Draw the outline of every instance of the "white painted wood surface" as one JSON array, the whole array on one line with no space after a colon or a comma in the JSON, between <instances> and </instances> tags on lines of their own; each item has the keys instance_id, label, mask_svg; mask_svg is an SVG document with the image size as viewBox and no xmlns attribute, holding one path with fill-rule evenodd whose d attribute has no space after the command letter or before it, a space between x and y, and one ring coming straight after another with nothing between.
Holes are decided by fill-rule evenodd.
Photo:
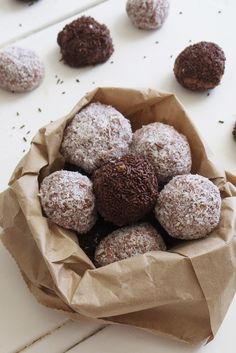
<instances>
[{"instance_id":1,"label":"white painted wood surface","mask_svg":"<svg viewBox=\"0 0 236 353\"><path fill-rule=\"evenodd\" d=\"M115 52L107 64L81 69L72 69L60 62L60 53L56 41L57 32L78 15L25 38L17 44L36 50L43 58L46 68L46 77L41 87L29 94L13 94L0 90L0 191L7 187L7 182L16 164L28 148L32 137L41 126L68 113L79 99L88 91L98 86L148 87L174 92L179 97L202 134L219 160L226 169L236 174L235 150L236 146L231 133L236 117L235 99L236 49L234 45L236 1L232 0L176 0L171 2L171 11L166 23L160 30L152 32L143 32L132 27L124 11L125 0L110 0L84 12L107 24L111 31L114 40ZM68 319L66 315L40 306L28 291L14 262L4 248L0 244L0 276L1 280L0 311L0 353L12 353L18 351L38 338L43 337L23 351L29 353L45 352L52 353L65 352L77 342L83 341L69 352L105 352L114 353L122 351L127 352L158 352L162 353L195 352L220 353L224 350L228 353L236 352L232 343L234 336L234 324L236 317L236 302L234 301L215 341L201 349L181 346L177 343L132 328L115 326L107 328L84 341L83 340L101 327L95 323L85 322L74 323L70 321L61 327ZM225 75L220 86L209 93L193 93L184 89L175 81L172 71L175 56L191 41L214 40L224 48L227 58ZM59 77L64 83L56 84ZM0 28L2 26L0 10ZM220 125L219 120L225 121ZM27 143L22 138L26 137Z\"/></svg>"},{"instance_id":2,"label":"white painted wood surface","mask_svg":"<svg viewBox=\"0 0 236 353\"><path fill-rule=\"evenodd\" d=\"M34 0L30 1L10 0L0 0L0 47L8 44L51 25L77 13L106 0L40 0L36 1Z\"/></svg>"}]
</instances>

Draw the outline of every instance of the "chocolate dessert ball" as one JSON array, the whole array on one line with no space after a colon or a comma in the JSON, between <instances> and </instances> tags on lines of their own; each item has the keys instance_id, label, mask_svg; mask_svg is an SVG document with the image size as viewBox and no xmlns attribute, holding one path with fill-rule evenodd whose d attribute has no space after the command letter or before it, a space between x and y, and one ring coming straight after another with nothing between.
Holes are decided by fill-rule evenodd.
<instances>
[{"instance_id":1,"label":"chocolate dessert ball","mask_svg":"<svg viewBox=\"0 0 236 353\"><path fill-rule=\"evenodd\" d=\"M182 51L178 56L175 61L174 68L174 73L179 83L184 87L194 91L202 91L212 89L218 85L219 85L225 69L225 55L223 51L217 44L209 42L201 42L189 46Z\"/></svg>"},{"instance_id":2,"label":"chocolate dessert ball","mask_svg":"<svg viewBox=\"0 0 236 353\"><path fill-rule=\"evenodd\" d=\"M131 149L136 152L145 156L153 165L159 182L164 183L168 182L173 177L180 174L188 174L191 170L191 164L192 164L190 147L186 137L175 130L172 126L157 122L155 122L142 127L134 132Z\"/></svg>"},{"instance_id":3,"label":"chocolate dessert ball","mask_svg":"<svg viewBox=\"0 0 236 353\"><path fill-rule=\"evenodd\" d=\"M103 24L98 23L94 18L90 17L82 16L64 27L62 31L58 34L57 41L61 49L62 57L65 63L73 67L80 67L88 65L93 65L107 61L114 51L111 37L108 28Z\"/></svg>"},{"instance_id":4,"label":"chocolate dessert ball","mask_svg":"<svg viewBox=\"0 0 236 353\"><path fill-rule=\"evenodd\" d=\"M147 30L156 29L162 26L168 14L169 10L169 0L128 0L126 4L126 9L128 16L135 27Z\"/></svg>"},{"instance_id":5,"label":"chocolate dessert ball","mask_svg":"<svg viewBox=\"0 0 236 353\"><path fill-rule=\"evenodd\" d=\"M219 190L210 180L202 176L187 174L189 175L178 176L174 177L164 188L160 193L158 199L155 209L155 214L158 220L168 233L175 238L184 239L196 239L206 237L219 223L221 207L221 199Z\"/></svg>"},{"instance_id":6,"label":"chocolate dessert ball","mask_svg":"<svg viewBox=\"0 0 236 353\"><path fill-rule=\"evenodd\" d=\"M79 167L90 173L112 158L120 157L127 153L132 139L132 132L130 122L119 112L113 107L99 103L91 103L79 112L70 123L65 130L61 150L62 155L64 156L66 161Z\"/></svg>"},{"instance_id":7,"label":"chocolate dessert ball","mask_svg":"<svg viewBox=\"0 0 236 353\"><path fill-rule=\"evenodd\" d=\"M38 56L34 51L18 47L9 47L0 51L0 87L10 91L17 92L22 92L31 91L38 87L42 80L44 76L44 66L42 62Z\"/></svg>"},{"instance_id":8,"label":"chocolate dessert ball","mask_svg":"<svg viewBox=\"0 0 236 353\"><path fill-rule=\"evenodd\" d=\"M165 251L166 247L163 240L161 236L154 227L147 223L142 223L144 224L140 224L127 227L121 228L113 232L103 239L99 244L95 252L95 263L99 266L103 266L107 265L116 261L122 260L127 258L152 251L160 250Z\"/></svg>"},{"instance_id":9,"label":"chocolate dessert ball","mask_svg":"<svg viewBox=\"0 0 236 353\"><path fill-rule=\"evenodd\" d=\"M109 162L95 171L93 175L94 188L97 204L98 211L105 220L120 226L132 223L139 220L153 209L157 199L158 193L158 185L153 166L142 156L127 154L121 158Z\"/></svg>"},{"instance_id":10,"label":"chocolate dessert ball","mask_svg":"<svg viewBox=\"0 0 236 353\"><path fill-rule=\"evenodd\" d=\"M93 186L88 177L84 176L77 172L71 172L69 171L61 170L53 173L43 179L40 188L40 198L42 207L47 217L51 219L55 223L65 228L74 230L80 233L85 233L92 228L96 221L95 198L93 192Z\"/></svg>"}]
</instances>

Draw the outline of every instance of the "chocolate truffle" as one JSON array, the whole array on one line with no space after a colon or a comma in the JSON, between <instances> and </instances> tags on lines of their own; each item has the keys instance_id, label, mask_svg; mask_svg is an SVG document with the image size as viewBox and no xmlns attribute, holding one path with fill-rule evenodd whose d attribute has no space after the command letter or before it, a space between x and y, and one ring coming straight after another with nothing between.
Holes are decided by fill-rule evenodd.
<instances>
[{"instance_id":1,"label":"chocolate truffle","mask_svg":"<svg viewBox=\"0 0 236 353\"><path fill-rule=\"evenodd\" d=\"M64 137L61 148L61 152L65 158L66 161L79 167L90 173L94 170L113 158L120 157L127 153L132 139L132 132L130 122L119 112L113 107L99 103L91 103L78 113L64 131Z\"/></svg>"},{"instance_id":2,"label":"chocolate truffle","mask_svg":"<svg viewBox=\"0 0 236 353\"><path fill-rule=\"evenodd\" d=\"M209 42L201 42L189 46L182 51L178 56L175 61L174 68L174 73L179 83L184 87L194 91L203 91L211 89L219 85L225 69L225 55L223 51L217 44Z\"/></svg>"},{"instance_id":3,"label":"chocolate truffle","mask_svg":"<svg viewBox=\"0 0 236 353\"><path fill-rule=\"evenodd\" d=\"M199 175L187 174L189 175L176 176L168 183L160 193L158 199L155 209L155 214L158 220L168 233L175 238L182 239L196 239L206 237L219 223L221 207L221 199L219 189L208 179Z\"/></svg>"},{"instance_id":4,"label":"chocolate truffle","mask_svg":"<svg viewBox=\"0 0 236 353\"><path fill-rule=\"evenodd\" d=\"M10 91L17 92L22 92L31 91L38 87L42 80L44 76L44 66L42 62L38 56L35 52L31 50L18 47L9 47L0 51L0 87Z\"/></svg>"},{"instance_id":5,"label":"chocolate truffle","mask_svg":"<svg viewBox=\"0 0 236 353\"><path fill-rule=\"evenodd\" d=\"M128 0L126 4L126 10L127 14L134 26L140 29L149 30L156 29L162 26L168 14L169 10L169 0Z\"/></svg>"},{"instance_id":6,"label":"chocolate truffle","mask_svg":"<svg viewBox=\"0 0 236 353\"><path fill-rule=\"evenodd\" d=\"M235 123L232 133L235 140L236 142L236 123Z\"/></svg>"},{"instance_id":7,"label":"chocolate truffle","mask_svg":"<svg viewBox=\"0 0 236 353\"><path fill-rule=\"evenodd\" d=\"M190 147L186 137L175 130L173 126L157 122L155 122L144 126L133 133L133 141L131 147L132 150L145 156L153 165L159 182L164 183L168 182L173 177L180 174L188 174L191 170L191 164L192 164Z\"/></svg>"},{"instance_id":8,"label":"chocolate truffle","mask_svg":"<svg viewBox=\"0 0 236 353\"><path fill-rule=\"evenodd\" d=\"M127 258L152 251L160 250L165 251L166 247L163 240L161 236L154 227L147 223L144 223L136 225L130 226L119 229L113 232L102 240L99 244L95 252L95 263L99 266L103 266L107 265L116 261L122 260Z\"/></svg>"},{"instance_id":9,"label":"chocolate truffle","mask_svg":"<svg viewBox=\"0 0 236 353\"><path fill-rule=\"evenodd\" d=\"M77 172L73 172L62 170L61 171L57 171L44 178L40 187L40 198L42 207L47 217L51 219L55 223L65 228L74 230L80 233L85 233L92 228L96 221L95 198L93 192L93 187L92 183L87 176L84 176Z\"/></svg>"},{"instance_id":10,"label":"chocolate truffle","mask_svg":"<svg viewBox=\"0 0 236 353\"><path fill-rule=\"evenodd\" d=\"M93 65L107 61L114 51L110 33L107 27L103 24L101 24L91 17L82 16L64 27L62 31L58 34L57 41L61 49L62 58L67 65L74 67L80 67L88 65Z\"/></svg>"},{"instance_id":11,"label":"chocolate truffle","mask_svg":"<svg viewBox=\"0 0 236 353\"><path fill-rule=\"evenodd\" d=\"M97 204L98 211L105 220L120 226L132 223L139 220L153 209L157 199L158 193L158 185L153 166L142 156L128 154L119 159L111 161L95 171L93 176L94 188Z\"/></svg>"}]
</instances>

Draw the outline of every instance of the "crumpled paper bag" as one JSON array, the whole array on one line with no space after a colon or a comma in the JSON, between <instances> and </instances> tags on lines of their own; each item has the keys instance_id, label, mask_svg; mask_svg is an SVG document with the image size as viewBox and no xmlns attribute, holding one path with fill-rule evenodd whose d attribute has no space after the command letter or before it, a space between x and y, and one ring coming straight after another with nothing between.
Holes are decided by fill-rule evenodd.
<instances>
[{"instance_id":1,"label":"crumpled paper bag","mask_svg":"<svg viewBox=\"0 0 236 353\"><path fill-rule=\"evenodd\" d=\"M9 183L9 188L0 195L0 223L3 229L2 238L4 244L15 259L30 290L40 302L52 308L64 310L71 313L102 319L106 321L132 325L194 344L207 342L213 338L223 320L235 292L236 284L236 177L223 171L205 145L181 104L173 94L161 93L151 89L141 90L114 88L98 88L81 99L69 115L40 129L34 138L29 152L20 162L16 168ZM59 151L64 129L68 123L81 108L93 101L99 101L113 106L129 118L134 130L145 124L156 121L168 123L187 136L191 147L193 162L192 172L200 174L211 179L220 188L222 199L222 210L220 224L207 238L195 241L180 241L178 245L165 252L157 251L131 258L96 269L91 261L80 248L74 232L59 227L43 216L38 195L40 181L48 174L63 167L64 161Z\"/></svg>"}]
</instances>

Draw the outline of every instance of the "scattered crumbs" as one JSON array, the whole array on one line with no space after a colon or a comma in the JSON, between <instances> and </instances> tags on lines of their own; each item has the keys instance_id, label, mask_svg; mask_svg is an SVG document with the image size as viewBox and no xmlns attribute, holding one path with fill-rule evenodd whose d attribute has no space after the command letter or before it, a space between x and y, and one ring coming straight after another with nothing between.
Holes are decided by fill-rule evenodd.
<instances>
[{"instance_id":1,"label":"scattered crumbs","mask_svg":"<svg viewBox=\"0 0 236 353\"><path fill-rule=\"evenodd\" d=\"M55 74L55 78L58 78L57 74L56 76Z\"/></svg>"},{"instance_id":2,"label":"scattered crumbs","mask_svg":"<svg viewBox=\"0 0 236 353\"><path fill-rule=\"evenodd\" d=\"M170 58L173 58L173 55L170 55Z\"/></svg>"},{"instance_id":3,"label":"scattered crumbs","mask_svg":"<svg viewBox=\"0 0 236 353\"><path fill-rule=\"evenodd\" d=\"M25 153L25 149L24 148L22 152Z\"/></svg>"},{"instance_id":4,"label":"scattered crumbs","mask_svg":"<svg viewBox=\"0 0 236 353\"><path fill-rule=\"evenodd\" d=\"M75 79L77 80L75 81L79 83L81 81L79 79Z\"/></svg>"},{"instance_id":5,"label":"scattered crumbs","mask_svg":"<svg viewBox=\"0 0 236 353\"><path fill-rule=\"evenodd\" d=\"M22 127L21 125L19 129L23 129L25 126L26 125L22 125Z\"/></svg>"},{"instance_id":6,"label":"scattered crumbs","mask_svg":"<svg viewBox=\"0 0 236 353\"><path fill-rule=\"evenodd\" d=\"M13 131L15 128L15 126L13 126L12 129Z\"/></svg>"},{"instance_id":7,"label":"scattered crumbs","mask_svg":"<svg viewBox=\"0 0 236 353\"><path fill-rule=\"evenodd\" d=\"M22 24L19 24L19 27L22 27Z\"/></svg>"},{"instance_id":8,"label":"scattered crumbs","mask_svg":"<svg viewBox=\"0 0 236 353\"><path fill-rule=\"evenodd\" d=\"M60 84L63 84L64 82L65 81L61 80Z\"/></svg>"},{"instance_id":9,"label":"scattered crumbs","mask_svg":"<svg viewBox=\"0 0 236 353\"><path fill-rule=\"evenodd\" d=\"M190 43L193 41L190 39L189 42Z\"/></svg>"},{"instance_id":10,"label":"scattered crumbs","mask_svg":"<svg viewBox=\"0 0 236 353\"><path fill-rule=\"evenodd\" d=\"M19 116L19 112L17 112L16 115Z\"/></svg>"},{"instance_id":11,"label":"scattered crumbs","mask_svg":"<svg viewBox=\"0 0 236 353\"><path fill-rule=\"evenodd\" d=\"M59 84L60 80L59 77L56 83L57 84Z\"/></svg>"},{"instance_id":12,"label":"scattered crumbs","mask_svg":"<svg viewBox=\"0 0 236 353\"><path fill-rule=\"evenodd\" d=\"M159 41L155 41L155 44L159 44Z\"/></svg>"},{"instance_id":13,"label":"scattered crumbs","mask_svg":"<svg viewBox=\"0 0 236 353\"><path fill-rule=\"evenodd\" d=\"M15 94L14 93L16 92L12 90L11 93Z\"/></svg>"},{"instance_id":14,"label":"scattered crumbs","mask_svg":"<svg viewBox=\"0 0 236 353\"><path fill-rule=\"evenodd\" d=\"M38 108L38 112L42 112L41 108Z\"/></svg>"},{"instance_id":15,"label":"scattered crumbs","mask_svg":"<svg viewBox=\"0 0 236 353\"><path fill-rule=\"evenodd\" d=\"M24 142L27 142L27 140L24 136L23 138Z\"/></svg>"},{"instance_id":16,"label":"scattered crumbs","mask_svg":"<svg viewBox=\"0 0 236 353\"><path fill-rule=\"evenodd\" d=\"M114 62L115 61L111 61L110 64L113 64Z\"/></svg>"},{"instance_id":17,"label":"scattered crumbs","mask_svg":"<svg viewBox=\"0 0 236 353\"><path fill-rule=\"evenodd\" d=\"M26 132L27 136L31 131L30 130Z\"/></svg>"},{"instance_id":18,"label":"scattered crumbs","mask_svg":"<svg viewBox=\"0 0 236 353\"><path fill-rule=\"evenodd\" d=\"M224 121L223 120L219 120L218 123L223 124L224 124Z\"/></svg>"},{"instance_id":19,"label":"scattered crumbs","mask_svg":"<svg viewBox=\"0 0 236 353\"><path fill-rule=\"evenodd\" d=\"M62 94L65 94L67 92L63 91Z\"/></svg>"},{"instance_id":20,"label":"scattered crumbs","mask_svg":"<svg viewBox=\"0 0 236 353\"><path fill-rule=\"evenodd\" d=\"M63 58L62 58L58 61L61 62L63 61Z\"/></svg>"},{"instance_id":21,"label":"scattered crumbs","mask_svg":"<svg viewBox=\"0 0 236 353\"><path fill-rule=\"evenodd\" d=\"M221 14L223 12L220 10L219 9L218 14Z\"/></svg>"},{"instance_id":22,"label":"scattered crumbs","mask_svg":"<svg viewBox=\"0 0 236 353\"><path fill-rule=\"evenodd\" d=\"M208 91L207 96L210 96L210 92L209 93Z\"/></svg>"},{"instance_id":23,"label":"scattered crumbs","mask_svg":"<svg viewBox=\"0 0 236 353\"><path fill-rule=\"evenodd\" d=\"M181 11L179 11L179 15L182 15L184 13Z\"/></svg>"},{"instance_id":24,"label":"scattered crumbs","mask_svg":"<svg viewBox=\"0 0 236 353\"><path fill-rule=\"evenodd\" d=\"M53 123L53 120L51 120L50 123Z\"/></svg>"},{"instance_id":25,"label":"scattered crumbs","mask_svg":"<svg viewBox=\"0 0 236 353\"><path fill-rule=\"evenodd\" d=\"M143 59L146 59L146 56L143 56Z\"/></svg>"},{"instance_id":26,"label":"scattered crumbs","mask_svg":"<svg viewBox=\"0 0 236 353\"><path fill-rule=\"evenodd\" d=\"M94 80L92 83L93 84L95 84Z\"/></svg>"}]
</instances>

